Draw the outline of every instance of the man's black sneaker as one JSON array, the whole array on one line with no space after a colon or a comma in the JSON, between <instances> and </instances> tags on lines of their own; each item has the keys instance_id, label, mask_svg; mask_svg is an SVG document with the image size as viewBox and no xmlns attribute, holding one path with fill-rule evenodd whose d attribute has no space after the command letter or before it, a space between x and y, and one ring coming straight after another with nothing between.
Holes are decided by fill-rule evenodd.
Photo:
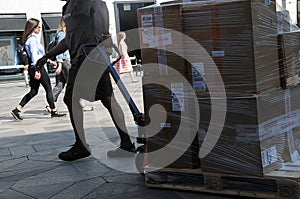
<instances>
[{"instance_id":1,"label":"man's black sneaker","mask_svg":"<svg viewBox=\"0 0 300 199\"><path fill-rule=\"evenodd\" d=\"M12 110L11 113L11 114L14 118L15 119L19 121L23 120L24 119L20 116L21 112L22 111L20 111L16 108Z\"/></svg>"},{"instance_id":2,"label":"man's black sneaker","mask_svg":"<svg viewBox=\"0 0 300 199\"><path fill-rule=\"evenodd\" d=\"M51 111L51 116L52 118L57 117L62 117L66 115L67 114L61 113L60 113L57 111Z\"/></svg>"},{"instance_id":3,"label":"man's black sneaker","mask_svg":"<svg viewBox=\"0 0 300 199\"><path fill-rule=\"evenodd\" d=\"M125 148L121 146L114 150L111 150L107 152L107 156L110 157L131 157L135 155L136 153L136 149L134 144L131 144L133 145L129 148Z\"/></svg>"},{"instance_id":4,"label":"man's black sneaker","mask_svg":"<svg viewBox=\"0 0 300 199\"><path fill-rule=\"evenodd\" d=\"M73 161L79 159L81 159L87 157L91 155L90 151L83 147L79 147L75 145L74 146L69 149L69 150L65 152L61 152L58 157L60 157L58 158L64 161Z\"/></svg>"}]
</instances>

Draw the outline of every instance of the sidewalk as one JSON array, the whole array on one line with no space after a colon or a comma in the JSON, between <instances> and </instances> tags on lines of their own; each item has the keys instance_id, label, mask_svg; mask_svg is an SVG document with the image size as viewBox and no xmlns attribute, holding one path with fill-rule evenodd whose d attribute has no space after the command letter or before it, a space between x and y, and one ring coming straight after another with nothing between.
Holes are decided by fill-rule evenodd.
<instances>
[{"instance_id":1,"label":"sidewalk","mask_svg":"<svg viewBox=\"0 0 300 199\"><path fill-rule=\"evenodd\" d=\"M67 149L74 141L74 137L70 123L69 117L51 119L49 114L44 111L46 104L45 93L42 86L37 96L24 108L22 113L24 120L20 122L14 120L9 112L17 105L29 88L25 88L23 79L13 81L0 81L1 100L0 105L0 198L22 198L26 199L41 198L70 198L74 199L81 198L108 198L112 199L129 198L147 198L151 199L168 198L176 199L189 198L238 198L236 197L217 196L210 194L186 192L172 190L148 188L144 182L144 178L141 174L122 172L127 167L134 165L134 158L126 158L109 161L106 157L105 152L113 147L112 143L117 145L119 141L117 133L107 112L100 102L94 102L95 111L84 112L84 116L87 141L90 145L92 150L92 156L84 159L72 162L64 162L58 159L57 155L62 151ZM116 87L115 94L124 112L129 132L133 141L138 132L129 109ZM129 75L125 74L121 76L138 106L142 111L141 77L139 83L130 83ZM68 113L66 107L62 101L64 93L62 93L57 103L58 111Z\"/></svg>"}]
</instances>

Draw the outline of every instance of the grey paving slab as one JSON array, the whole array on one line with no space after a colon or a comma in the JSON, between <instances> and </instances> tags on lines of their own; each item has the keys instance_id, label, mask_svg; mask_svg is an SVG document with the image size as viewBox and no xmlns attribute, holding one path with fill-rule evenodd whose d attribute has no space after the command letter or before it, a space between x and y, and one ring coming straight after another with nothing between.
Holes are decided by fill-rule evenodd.
<instances>
[{"instance_id":1,"label":"grey paving slab","mask_svg":"<svg viewBox=\"0 0 300 199\"><path fill-rule=\"evenodd\" d=\"M191 198L227 198L223 196L208 195L202 193L180 192L172 190L147 188L143 176L137 173L132 174L121 171L135 166L135 158L107 159L106 151L119 144L118 134L107 111L100 102L86 103L91 106L95 106L95 110L84 112L84 123L86 131L86 138L92 151L92 155L84 159L72 162L63 162L57 158L59 153L68 149L74 142L74 136L68 115L62 118L51 119L49 114L43 110L46 104L45 91L41 88L37 96L26 105L22 114L25 120L18 122L11 117L10 112L19 102L29 89L24 86L23 79L11 81L0 81L0 90L1 94L0 103L0 198L8 199L13 198L36 199L45 198L66 198L79 199L84 198L117 199L124 198L151 199L170 198L174 199ZM119 90L115 88L115 94L124 112L129 133L133 141L137 133L137 129L130 111L125 101L121 96ZM129 76L126 74L123 79L129 91L135 99L139 108L143 111L141 84L131 84ZM60 95L56 104L60 112L68 113ZM51 78L52 84L55 78Z\"/></svg>"},{"instance_id":2,"label":"grey paving slab","mask_svg":"<svg viewBox=\"0 0 300 199\"><path fill-rule=\"evenodd\" d=\"M94 198L114 198L112 197L121 198L131 198L129 194L133 194L137 193L142 194L146 191L148 190L143 184L139 185L126 184L120 183L105 183L83 198L85 199Z\"/></svg>"},{"instance_id":3,"label":"grey paving slab","mask_svg":"<svg viewBox=\"0 0 300 199\"><path fill-rule=\"evenodd\" d=\"M65 183L47 184L35 186L31 186L30 184L27 184L23 186L14 186L13 189L14 190L16 191L32 197L35 198L42 199L46 199L50 198L55 194L60 192L64 190L68 187L72 185L72 183L68 183L64 182Z\"/></svg>"},{"instance_id":4,"label":"grey paving slab","mask_svg":"<svg viewBox=\"0 0 300 199\"><path fill-rule=\"evenodd\" d=\"M68 187L61 192L56 195L53 196L52 199L60 199L62 198L66 199L83 198L87 195L89 194L99 187L106 183L102 178L93 178L91 179L85 180L77 182Z\"/></svg>"},{"instance_id":5,"label":"grey paving slab","mask_svg":"<svg viewBox=\"0 0 300 199\"><path fill-rule=\"evenodd\" d=\"M107 173L111 171L112 169L103 164L98 160L93 158L90 158L90 161L79 161L72 165L83 175L89 176L91 178L99 176L103 176ZM120 172L119 173L120 175Z\"/></svg>"},{"instance_id":6,"label":"grey paving slab","mask_svg":"<svg viewBox=\"0 0 300 199\"><path fill-rule=\"evenodd\" d=\"M33 147L34 146L29 145L29 146L27 145L25 146L20 146L10 147L9 149L11 153L11 155L16 156L24 156L32 154L36 152Z\"/></svg>"},{"instance_id":7,"label":"grey paving slab","mask_svg":"<svg viewBox=\"0 0 300 199\"><path fill-rule=\"evenodd\" d=\"M0 193L0 198L7 199L17 199L15 198L22 199L35 199L35 198L20 192L13 190L10 189L6 190Z\"/></svg>"},{"instance_id":8,"label":"grey paving slab","mask_svg":"<svg viewBox=\"0 0 300 199\"><path fill-rule=\"evenodd\" d=\"M26 157L22 157L20 158L15 158L4 161L3 160L0 164L0 169L3 173L3 171L12 170L15 165L18 165L27 161L28 161L28 158Z\"/></svg>"},{"instance_id":9,"label":"grey paving slab","mask_svg":"<svg viewBox=\"0 0 300 199\"><path fill-rule=\"evenodd\" d=\"M11 155L11 154L8 148L0 148L0 158L3 157L3 156L7 156ZM0 160L1 160L2 159L0 159Z\"/></svg>"},{"instance_id":10,"label":"grey paving slab","mask_svg":"<svg viewBox=\"0 0 300 199\"><path fill-rule=\"evenodd\" d=\"M1 193L7 190L13 186L16 182L17 181L12 181L4 182L6 181L1 181L0 184L0 193Z\"/></svg>"}]
</instances>

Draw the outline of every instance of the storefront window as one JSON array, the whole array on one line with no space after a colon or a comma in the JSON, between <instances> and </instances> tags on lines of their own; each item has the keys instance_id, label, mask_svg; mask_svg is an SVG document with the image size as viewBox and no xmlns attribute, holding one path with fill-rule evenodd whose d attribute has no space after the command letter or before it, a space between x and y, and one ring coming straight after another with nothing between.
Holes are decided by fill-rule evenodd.
<instances>
[{"instance_id":1,"label":"storefront window","mask_svg":"<svg viewBox=\"0 0 300 199\"><path fill-rule=\"evenodd\" d=\"M15 50L16 46L15 44L15 40L14 36L0 36L0 66L7 66L16 65L16 54Z\"/></svg>"}]
</instances>

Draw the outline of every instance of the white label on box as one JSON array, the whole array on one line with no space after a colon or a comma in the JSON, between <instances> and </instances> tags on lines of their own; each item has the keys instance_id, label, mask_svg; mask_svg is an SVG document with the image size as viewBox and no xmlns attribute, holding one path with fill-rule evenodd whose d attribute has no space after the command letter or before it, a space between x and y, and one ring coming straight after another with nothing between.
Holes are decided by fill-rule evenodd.
<instances>
[{"instance_id":1,"label":"white label on box","mask_svg":"<svg viewBox=\"0 0 300 199\"><path fill-rule=\"evenodd\" d=\"M225 51L213 51L211 52L212 56L213 57L224 57L225 55Z\"/></svg>"},{"instance_id":2,"label":"white label on box","mask_svg":"<svg viewBox=\"0 0 300 199\"><path fill-rule=\"evenodd\" d=\"M159 40L158 36L152 35L151 40L149 42L149 47L151 48L155 48L159 46Z\"/></svg>"},{"instance_id":3,"label":"white label on box","mask_svg":"<svg viewBox=\"0 0 300 199\"><path fill-rule=\"evenodd\" d=\"M262 166L265 167L277 161L278 161L277 151L276 146L273 146L261 152L262 160Z\"/></svg>"},{"instance_id":4,"label":"white label on box","mask_svg":"<svg viewBox=\"0 0 300 199\"><path fill-rule=\"evenodd\" d=\"M141 15L142 28L143 27L152 27L153 19L152 14L147 14L145 15Z\"/></svg>"},{"instance_id":5,"label":"white label on box","mask_svg":"<svg viewBox=\"0 0 300 199\"><path fill-rule=\"evenodd\" d=\"M152 14L148 14L146 15L141 15L142 29L142 37L143 43L148 44L146 43L151 43L151 42L153 39L153 27L152 29L153 23L153 19Z\"/></svg>"},{"instance_id":6,"label":"white label on box","mask_svg":"<svg viewBox=\"0 0 300 199\"><path fill-rule=\"evenodd\" d=\"M162 42L164 46L169 45L173 44L172 43L172 36L171 32L169 33L167 33L163 34L162 38L163 36L162 40L164 40Z\"/></svg>"},{"instance_id":7,"label":"white label on box","mask_svg":"<svg viewBox=\"0 0 300 199\"><path fill-rule=\"evenodd\" d=\"M171 124L169 123L160 123L160 127L163 128L171 128Z\"/></svg>"},{"instance_id":8,"label":"white label on box","mask_svg":"<svg viewBox=\"0 0 300 199\"><path fill-rule=\"evenodd\" d=\"M184 111L184 94L183 83L171 83L172 100L172 111Z\"/></svg>"},{"instance_id":9,"label":"white label on box","mask_svg":"<svg viewBox=\"0 0 300 199\"><path fill-rule=\"evenodd\" d=\"M206 90L206 85L204 71L204 66L203 62L200 62L196 63L192 63L192 72L193 88L195 91L196 92L205 92Z\"/></svg>"},{"instance_id":10,"label":"white label on box","mask_svg":"<svg viewBox=\"0 0 300 199\"><path fill-rule=\"evenodd\" d=\"M143 43L147 44L152 43L153 37L153 28L151 27L147 27L149 28L142 28L142 35Z\"/></svg>"},{"instance_id":11,"label":"white label on box","mask_svg":"<svg viewBox=\"0 0 300 199\"><path fill-rule=\"evenodd\" d=\"M171 33L156 33L158 34L154 36L152 31L152 37L150 42L148 42L150 48L163 47L167 45L171 45L172 43L172 37Z\"/></svg>"}]
</instances>

